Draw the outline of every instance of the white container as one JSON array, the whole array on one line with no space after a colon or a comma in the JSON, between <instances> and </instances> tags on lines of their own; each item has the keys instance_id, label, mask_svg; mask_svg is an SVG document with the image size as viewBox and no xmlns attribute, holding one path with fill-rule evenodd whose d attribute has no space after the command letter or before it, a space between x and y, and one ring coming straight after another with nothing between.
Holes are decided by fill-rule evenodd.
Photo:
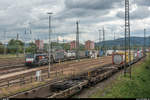
<instances>
[{"instance_id":1,"label":"white container","mask_svg":"<svg viewBox=\"0 0 150 100\"><path fill-rule=\"evenodd\" d=\"M112 59L112 63L118 65L123 64L124 60L125 56L124 58L124 55L118 54L113 54Z\"/></svg>"}]
</instances>

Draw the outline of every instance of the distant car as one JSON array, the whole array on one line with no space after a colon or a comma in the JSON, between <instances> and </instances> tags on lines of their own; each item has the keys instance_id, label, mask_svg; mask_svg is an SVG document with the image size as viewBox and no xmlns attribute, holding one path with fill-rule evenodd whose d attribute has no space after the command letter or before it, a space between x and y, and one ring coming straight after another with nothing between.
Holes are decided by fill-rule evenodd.
<instances>
[{"instance_id":1,"label":"distant car","mask_svg":"<svg viewBox=\"0 0 150 100\"><path fill-rule=\"evenodd\" d=\"M25 65L28 66L37 67L35 66L47 65L49 63L49 59L47 55L45 54L27 54L25 60Z\"/></svg>"}]
</instances>

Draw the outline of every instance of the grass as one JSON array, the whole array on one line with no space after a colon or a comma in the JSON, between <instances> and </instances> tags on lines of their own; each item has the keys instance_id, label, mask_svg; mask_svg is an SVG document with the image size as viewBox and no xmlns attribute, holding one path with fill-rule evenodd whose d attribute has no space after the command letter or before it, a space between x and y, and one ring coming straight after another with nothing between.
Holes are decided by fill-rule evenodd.
<instances>
[{"instance_id":1,"label":"grass","mask_svg":"<svg viewBox=\"0 0 150 100\"><path fill-rule=\"evenodd\" d=\"M118 76L117 80L110 86L106 88L103 90L99 90L94 94L89 98L150 98L150 56L148 56L146 60L142 63L138 65L137 64L133 66L132 71L132 77L131 81L129 77L125 77L122 75Z\"/></svg>"}]
</instances>

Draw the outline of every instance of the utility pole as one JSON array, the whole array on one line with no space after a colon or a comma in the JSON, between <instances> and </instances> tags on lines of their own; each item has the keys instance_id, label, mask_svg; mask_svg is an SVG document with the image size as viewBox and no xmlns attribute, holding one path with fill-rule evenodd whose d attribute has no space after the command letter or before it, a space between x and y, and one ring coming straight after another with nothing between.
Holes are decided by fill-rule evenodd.
<instances>
[{"instance_id":1,"label":"utility pole","mask_svg":"<svg viewBox=\"0 0 150 100\"><path fill-rule=\"evenodd\" d=\"M4 55L6 55L6 31L4 29Z\"/></svg>"},{"instance_id":2,"label":"utility pole","mask_svg":"<svg viewBox=\"0 0 150 100\"><path fill-rule=\"evenodd\" d=\"M25 48L26 45L26 41L24 36L24 57L26 54L26 46ZM25 29L25 33L24 33L26 37L26 27Z\"/></svg>"},{"instance_id":3,"label":"utility pole","mask_svg":"<svg viewBox=\"0 0 150 100\"><path fill-rule=\"evenodd\" d=\"M146 29L144 29L144 47L143 48L144 52L144 56L146 56Z\"/></svg>"},{"instance_id":4,"label":"utility pole","mask_svg":"<svg viewBox=\"0 0 150 100\"><path fill-rule=\"evenodd\" d=\"M114 43L116 43L115 40L115 31L114 34ZM114 52L116 52L116 49L114 44Z\"/></svg>"},{"instance_id":5,"label":"utility pole","mask_svg":"<svg viewBox=\"0 0 150 100\"><path fill-rule=\"evenodd\" d=\"M116 38L115 35L115 31L114 33L114 42Z\"/></svg>"},{"instance_id":6,"label":"utility pole","mask_svg":"<svg viewBox=\"0 0 150 100\"><path fill-rule=\"evenodd\" d=\"M63 38L63 44L64 42L64 36Z\"/></svg>"},{"instance_id":7,"label":"utility pole","mask_svg":"<svg viewBox=\"0 0 150 100\"><path fill-rule=\"evenodd\" d=\"M103 26L103 51L105 56L106 51L105 44L105 30Z\"/></svg>"},{"instance_id":8,"label":"utility pole","mask_svg":"<svg viewBox=\"0 0 150 100\"><path fill-rule=\"evenodd\" d=\"M101 31L103 30L99 30L99 52L101 48L100 48L101 36Z\"/></svg>"},{"instance_id":9,"label":"utility pole","mask_svg":"<svg viewBox=\"0 0 150 100\"><path fill-rule=\"evenodd\" d=\"M124 71L124 76L126 76L127 70L127 56L128 56L129 62L128 60L129 66L129 71L128 71L130 75L130 80L131 78L131 69L130 65L131 59L131 52L130 48L131 50L130 45L130 19L129 6L129 0L125 0L125 63L124 68L125 66ZM127 55L127 51L128 51L128 55Z\"/></svg>"},{"instance_id":10,"label":"utility pole","mask_svg":"<svg viewBox=\"0 0 150 100\"><path fill-rule=\"evenodd\" d=\"M79 52L79 22L77 20L76 24L77 26L76 39L76 57L78 60L79 61L80 61Z\"/></svg>"},{"instance_id":11,"label":"utility pole","mask_svg":"<svg viewBox=\"0 0 150 100\"><path fill-rule=\"evenodd\" d=\"M51 41L51 31L52 33L51 26L51 15L54 13L49 12L51 13L46 13L49 14L49 48L48 46L49 50L49 54L48 52L49 57L49 61L48 74L48 78L50 78L50 71L51 63L50 65L51 61L52 50Z\"/></svg>"},{"instance_id":12,"label":"utility pole","mask_svg":"<svg viewBox=\"0 0 150 100\"><path fill-rule=\"evenodd\" d=\"M17 39L16 43L17 45L16 52L17 58L19 55L18 56L19 50L19 43L18 42L19 38L19 34L17 33L16 41Z\"/></svg>"},{"instance_id":13,"label":"utility pole","mask_svg":"<svg viewBox=\"0 0 150 100\"><path fill-rule=\"evenodd\" d=\"M148 45L149 43L148 47L149 49L150 45L150 36L148 36Z\"/></svg>"},{"instance_id":14,"label":"utility pole","mask_svg":"<svg viewBox=\"0 0 150 100\"><path fill-rule=\"evenodd\" d=\"M31 37L31 41L34 42L33 39L34 41L32 32L31 27L31 22L29 22L29 26L28 26L30 33L29 33Z\"/></svg>"},{"instance_id":15,"label":"utility pole","mask_svg":"<svg viewBox=\"0 0 150 100\"><path fill-rule=\"evenodd\" d=\"M57 38L57 44L59 44L59 35Z\"/></svg>"},{"instance_id":16,"label":"utility pole","mask_svg":"<svg viewBox=\"0 0 150 100\"><path fill-rule=\"evenodd\" d=\"M63 48L65 51L65 46L64 37L63 35Z\"/></svg>"}]
</instances>

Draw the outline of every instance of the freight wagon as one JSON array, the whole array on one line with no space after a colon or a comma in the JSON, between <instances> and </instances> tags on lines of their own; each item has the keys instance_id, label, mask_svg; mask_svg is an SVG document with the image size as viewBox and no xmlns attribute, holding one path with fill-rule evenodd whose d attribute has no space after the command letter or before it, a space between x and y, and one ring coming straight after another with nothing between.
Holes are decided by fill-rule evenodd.
<instances>
[{"instance_id":1,"label":"freight wagon","mask_svg":"<svg viewBox=\"0 0 150 100\"><path fill-rule=\"evenodd\" d=\"M114 64L121 65L119 64L124 64L125 60L125 52L124 51L120 51L116 53L113 53L112 58L112 63ZM143 52L141 51L136 51L138 52L132 51L131 52L131 62L132 62L137 59L139 59L143 57ZM129 54L127 51L126 56L126 62L129 63Z\"/></svg>"},{"instance_id":2,"label":"freight wagon","mask_svg":"<svg viewBox=\"0 0 150 100\"><path fill-rule=\"evenodd\" d=\"M60 48L56 48L56 47L51 50L53 51L50 51L50 55L51 59L50 58L51 63L59 62L59 61L61 62L67 60L71 60L76 59L76 53L75 51L71 51L65 52L64 50L60 50ZM49 56L48 54L44 54L40 53L40 54L30 54L26 55L25 61L25 65L27 66L31 65L36 66L44 65L49 63ZM91 51L86 52L88 51L79 51L79 57L80 59L92 57L95 58L97 58L98 52L93 50ZM40 55L43 56L40 58L44 58L41 60L41 62L36 58ZM46 57L46 61L45 59ZM29 60L31 61L28 61ZM45 64L42 64L43 63Z\"/></svg>"}]
</instances>

